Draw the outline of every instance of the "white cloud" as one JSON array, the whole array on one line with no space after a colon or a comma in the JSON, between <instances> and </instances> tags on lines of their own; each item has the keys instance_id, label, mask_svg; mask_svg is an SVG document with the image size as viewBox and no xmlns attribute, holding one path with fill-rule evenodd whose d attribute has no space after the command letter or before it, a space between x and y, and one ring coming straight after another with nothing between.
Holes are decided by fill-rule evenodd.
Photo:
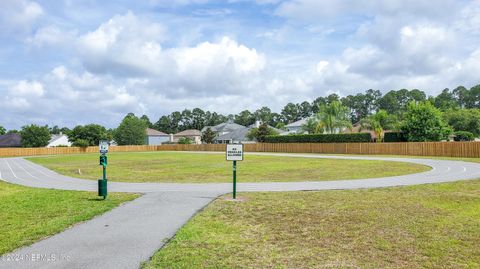
<instances>
[{"instance_id":1,"label":"white cloud","mask_svg":"<svg viewBox=\"0 0 480 269\"><path fill-rule=\"evenodd\" d=\"M337 16L353 15L374 16L381 14L386 15L395 15L408 13L423 16L431 17L448 14L454 7L459 5L458 1L448 0L437 1L434 6L430 0L388 0L390 1L376 0L365 1L359 0L352 0L348 1L344 0L335 1L323 0L290 0L282 3L275 12L280 16L295 20L304 21L321 21L327 19L331 19Z\"/></svg>"},{"instance_id":2,"label":"white cloud","mask_svg":"<svg viewBox=\"0 0 480 269\"><path fill-rule=\"evenodd\" d=\"M27 42L38 47L47 46L57 46L55 47L64 46L70 46L71 43L75 41L76 35L75 31L65 31L54 25L49 25L51 26L42 27L37 30L32 37L27 38Z\"/></svg>"},{"instance_id":3,"label":"white cloud","mask_svg":"<svg viewBox=\"0 0 480 269\"><path fill-rule=\"evenodd\" d=\"M22 31L30 29L31 24L35 22L38 18L44 14L42 7L37 3L33 1L23 0L3 0L1 4L0 13L0 25L2 25L0 32L5 32L10 33L18 30Z\"/></svg>"},{"instance_id":4,"label":"white cloud","mask_svg":"<svg viewBox=\"0 0 480 269\"><path fill-rule=\"evenodd\" d=\"M216 95L242 90L248 90L254 80L251 76L257 76L264 70L266 63L266 57L254 49L249 48L228 37L222 37L216 42L203 42L191 47L162 48L161 44L165 33L164 27L160 25L141 20L131 12L123 16L116 16L93 31L79 37L79 47L84 65L92 74L107 74L129 78L149 78L149 87L156 88L159 93L172 97Z\"/></svg>"},{"instance_id":5,"label":"white cloud","mask_svg":"<svg viewBox=\"0 0 480 269\"><path fill-rule=\"evenodd\" d=\"M44 95L44 89L42 84L36 81L29 82L27 81L22 80L17 83L11 87L10 87L9 91L11 95L15 96L32 97L40 97Z\"/></svg>"},{"instance_id":6,"label":"white cloud","mask_svg":"<svg viewBox=\"0 0 480 269\"><path fill-rule=\"evenodd\" d=\"M14 126L38 119L40 124L72 125L95 122L114 127L127 112L146 113L154 120L175 110L198 107L228 114L247 109L253 110L266 105L278 113L287 102L300 102L333 93L344 95L356 93L371 88L386 90L405 88L421 88L432 95L444 88L462 84L468 87L479 83L480 49L478 41L478 0L456 9L456 1L446 1L433 5L427 0L389 1L264 0L230 0L226 5L215 4L215 9L202 10L205 6L183 7L188 4L201 5L207 1L175 1L174 6L160 8L168 14L144 14L139 9L119 15L106 15L100 11L94 17L106 16L97 24L75 25L49 18L40 21L40 25L35 24L44 12L37 13L26 25L34 25L31 37L23 45L32 46L38 49L17 50L15 56L23 56L26 64L31 60L48 59L43 66L0 84L0 105L6 108L1 124ZM231 2L245 2L245 6L254 3L262 4L257 15L269 16L278 3L276 14L286 19L273 18L270 23L252 26L242 23L242 14ZM208 15L219 11L234 14L223 21L227 26L217 27L217 20L196 15ZM3 57L10 48L4 47L0 49L0 63L8 64L9 59ZM166 5L165 1L152 1L153 6ZM48 46L52 46L54 54L47 55ZM176 26L194 25L194 30ZM23 3L35 3L31 1L19 1ZM170 9L176 14L167 13Z\"/></svg>"}]
</instances>

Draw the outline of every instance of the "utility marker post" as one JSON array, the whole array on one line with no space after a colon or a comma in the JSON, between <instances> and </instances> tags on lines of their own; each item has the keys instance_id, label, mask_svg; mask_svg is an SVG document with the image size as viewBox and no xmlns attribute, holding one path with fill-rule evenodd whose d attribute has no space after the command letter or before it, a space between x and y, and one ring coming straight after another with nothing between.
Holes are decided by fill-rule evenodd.
<instances>
[{"instance_id":1,"label":"utility marker post","mask_svg":"<svg viewBox=\"0 0 480 269\"><path fill-rule=\"evenodd\" d=\"M229 161L233 161L233 199L236 199L236 185L237 181L236 176L237 165L237 161L243 161L243 144L227 144L226 149L226 160Z\"/></svg>"},{"instance_id":2,"label":"utility marker post","mask_svg":"<svg viewBox=\"0 0 480 269\"><path fill-rule=\"evenodd\" d=\"M108 159L106 154L108 153L109 142L107 141L100 141L99 146L100 156L99 163L103 168L103 178L98 180L98 195L103 197L105 200L107 196L107 181L106 170L108 162Z\"/></svg>"}]
</instances>

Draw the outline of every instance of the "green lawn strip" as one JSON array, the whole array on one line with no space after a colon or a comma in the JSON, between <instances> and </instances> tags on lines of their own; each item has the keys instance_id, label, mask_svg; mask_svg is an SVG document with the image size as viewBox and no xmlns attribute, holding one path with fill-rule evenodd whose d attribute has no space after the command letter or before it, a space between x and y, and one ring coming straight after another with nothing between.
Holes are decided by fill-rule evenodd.
<instances>
[{"instance_id":1,"label":"green lawn strip","mask_svg":"<svg viewBox=\"0 0 480 269\"><path fill-rule=\"evenodd\" d=\"M88 192L55 190L32 188L10 184L0 181L0 255L10 252L15 249L27 245L29 245L46 237L62 231L74 224L79 222L88 220L98 215L110 210L124 202L132 200L139 196L136 194L129 194L115 193L109 194L108 198L104 201L97 198L96 193Z\"/></svg>"},{"instance_id":2,"label":"green lawn strip","mask_svg":"<svg viewBox=\"0 0 480 269\"><path fill-rule=\"evenodd\" d=\"M244 161L238 163L237 173L239 182L298 181L313 181L368 178L394 176L429 171L431 167L410 163L360 160L320 159L276 156L263 156L247 155ZM232 163L225 161L224 154L205 154L178 152L131 152L127 153L109 153L108 168L108 179L113 181L136 182L167 182L192 183L231 182ZM62 174L70 176L91 179L98 179L101 174L101 168L98 164L98 154L85 154L81 155L64 155L29 158L27 159Z\"/></svg>"},{"instance_id":3,"label":"green lawn strip","mask_svg":"<svg viewBox=\"0 0 480 269\"><path fill-rule=\"evenodd\" d=\"M154 255L151 261L145 264L144 268L480 268L480 262L480 184L480 180L462 182L379 189L306 192L260 193L240 193L245 202L232 202L219 198L184 226L168 245Z\"/></svg>"}]
</instances>

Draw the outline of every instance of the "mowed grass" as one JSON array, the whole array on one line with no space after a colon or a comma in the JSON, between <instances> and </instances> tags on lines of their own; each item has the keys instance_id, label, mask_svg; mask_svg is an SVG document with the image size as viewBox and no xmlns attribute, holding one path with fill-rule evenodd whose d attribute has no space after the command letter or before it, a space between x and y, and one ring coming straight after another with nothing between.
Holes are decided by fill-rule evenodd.
<instances>
[{"instance_id":1,"label":"mowed grass","mask_svg":"<svg viewBox=\"0 0 480 269\"><path fill-rule=\"evenodd\" d=\"M145 264L143 268L480 268L480 180L462 182L381 189L275 193L241 193L244 202L231 202L221 198L216 200L184 226L171 241Z\"/></svg>"},{"instance_id":2,"label":"mowed grass","mask_svg":"<svg viewBox=\"0 0 480 269\"><path fill-rule=\"evenodd\" d=\"M315 181L368 178L394 176L429 171L430 167L422 165L399 162L360 160L321 159L274 156L264 156L246 155L245 160L237 163L237 174L239 182L300 181ZM224 154L206 154L175 152L131 152L127 153L109 153L107 176L109 180L129 182L168 182L191 183L230 182L232 178L232 162L226 162ZM65 155L29 158L32 161L65 175L96 180L102 176L102 169L98 164L99 154L84 154L82 155Z\"/></svg>"},{"instance_id":3,"label":"mowed grass","mask_svg":"<svg viewBox=\"0 0 480 269\"><path fill-rule=\"evenodd\" d=\"M110 194L106 200L97 200L96 193L88 192L53 190L32 188L10 184L0 181L0 256L22 246L29 245L39 240L51 235L62 231L74 224L79 222L88 220L113 208L124 202L129 201L137 197L137 194L124 194L114 193Z\"/></svg>"}]
</instances>

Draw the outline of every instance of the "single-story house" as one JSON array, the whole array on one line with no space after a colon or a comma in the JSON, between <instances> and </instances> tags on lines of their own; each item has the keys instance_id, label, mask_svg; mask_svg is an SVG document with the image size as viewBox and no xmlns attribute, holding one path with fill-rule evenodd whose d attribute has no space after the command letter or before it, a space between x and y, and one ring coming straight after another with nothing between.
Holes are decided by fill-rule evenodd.
<instances>
[{"instance_id":1,"label":"single-story house","mask_svg":"<svg viewBox=\"0 0 480 269\"><path fill-rule=\"evenodd\" d=\"M237 124L231 121L227 121L229 122L222 123L214 126L206 126L200 131L203 133L209 128L214 132L218 134L218 135L222 135L227 134L236 130L245 128L245 126Z\"/></svg>"},{"instance_id":2,"label":"single-story house","mask_svg":"<svg viewBox=\"0 0 480 269\"><path fill-rule=\"evenodd\" d=\"M53 147L57 147L62 146L70 147L72 144L69 140L67 135L60 133L61 134L52 135L50 140L48 143L47 148Z\"/></svg>"},{"instance_id":3,"label":"single-story house","mask_svg":"<svg viewBox=\"0 0 480 269\"><path fill-rule=\"evenodd\" d=\"M146 145L161 145L161 144L166 142L170 142L170 135L164 133L154 129L148 128L146 130Z\"/></svg>"},{"instance_id":4,"label":"single-story house","mask_svg":"<svg viewBox=\"0 0 480 269\"><path fill-rule=\"evenodd\" d=\"M22 147L21 137L20 134L14 133L9 133L11 134L1 135L0 138L0 148L15 147Z\"/></svg>"},{"instance_id":5,"label":"single-story house","mask_svg":"<svg viewBox=\"0 0 480 269\"><path fill-rule=\"evenodd\" d=\"M248 133L250 132L251 128L244 127L240 129L237 129L228 133L217 136L214 140L214 143L221 144L242 143L253 143L255 142L247 138Z\"/></svg>"},{"instance_id":6,"label":"single-story house","mask_svg":"<svg viewBox=\"0 0 480 269\"><path fill-rule=\"evenodd\" d=\"M225 144L234 143L254 143L257 141L252 140L247 137L249 133L253 128L258 128L262 122L256 120L255 124L253 124L247 127L241 126L244 128L239 128L233 131L219 136L214 139L215 143ZM279 134L281 134L285 132L285 131L275 128L269 125L268 127L274 130Z\"/></svg>"},{"instance_id":7,"label":"single-story house","mask_svg":"<svg viewBox=\"0 0 480 269\"><path fill-rule=\"evenodd\" d=\"M286 129L288 134L299 134L303 133L302 126L308 122L306 121L310 118L304 118L297 121L290 123L285 126L285 130Z\"/></svg>"},{"instance_id":8,"label":"single-story house","mask_svg":"<svg viewBox=\"0 0 480 269\"><path fill-rule=\"evenodd\" d=\"M189 138L192 142L194 144L200 144L202 143L201 138L202 134L199 130L193 129L188 129L190 130L185 130L176 134L173 135L173 141L171 142L178 142L180 138Z\"/></svg>"}]
</instances>

